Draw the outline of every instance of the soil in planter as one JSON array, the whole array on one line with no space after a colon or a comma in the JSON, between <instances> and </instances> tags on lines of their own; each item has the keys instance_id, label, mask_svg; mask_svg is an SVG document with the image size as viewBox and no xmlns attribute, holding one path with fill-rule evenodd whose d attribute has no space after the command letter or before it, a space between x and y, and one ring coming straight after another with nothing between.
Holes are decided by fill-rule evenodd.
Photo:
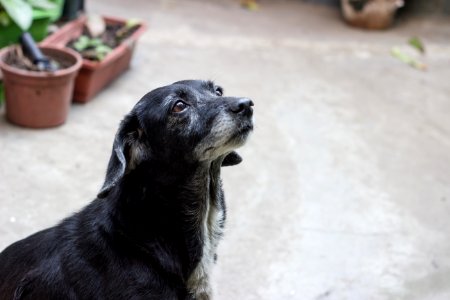
<instances>
[{"instance_id":1,"label":"soil in planter","mask_svg":"<svg viewBox=\"0 0 450 300\"><path fill-rule=\"evenodd\" d=\"M16 68L29 71L44 72L49 72L45 70L40 70L29 58L24 55L20 47L15 47L13 51L11 51L6 55L5 59L5 63ZM55 71L67 68L73 65L73 62L60 57L56 58L49 57L51 63Z\"/></svg>"},{"instance_id":2,"label":"soil in planter","mask_svg":"<svg viewBox=\"0 0 450 300\"><path fill-rule=\"evenodd\" d=\"M89 32L87 28L84 26L81 38L84 36L85 43L88 47L84 47L76 42L80 42L80 37L69 41L66 46L80 53L84 59L96 61L100 61L113 49L120 45L123 41L134 33L138 29L140 25L138 24L132 26L128 26L125 24L107 24L104 32L99 36L94 38Z\"/></svg>"}]
</instances>

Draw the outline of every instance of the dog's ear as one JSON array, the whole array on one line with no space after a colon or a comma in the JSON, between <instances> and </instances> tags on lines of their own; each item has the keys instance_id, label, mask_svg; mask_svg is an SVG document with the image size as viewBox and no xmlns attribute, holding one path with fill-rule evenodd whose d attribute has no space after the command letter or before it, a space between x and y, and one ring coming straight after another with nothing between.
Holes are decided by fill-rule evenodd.
<instances>
[{"instance_id":1,"label":"dog's ear","mask_svg":"<svg viewBox=\"0 0 450 300\"><path fill-rule=\"evenodd\" d=\"M107 169L105 181L97 197L99 198L103 198L107 196L112 188L117 185L127 172L138 164L145 152L143 148L145 147L141 141L142 139L143 132L139 125L139 121L135 115L129 113L121 123L113 144L112 152Z\"/></svg>"},{"instance_id":2,"label":"dog's ear","mask_svg":"<svg viewBox=\"0 0 450 300\"><path fill-rule=\"evenodd\" d=\"M226 155L222 163L222 166L233 166L238 164L242 162L242 158L237 152L233 151Z\"/></svg>"}]
</instances>

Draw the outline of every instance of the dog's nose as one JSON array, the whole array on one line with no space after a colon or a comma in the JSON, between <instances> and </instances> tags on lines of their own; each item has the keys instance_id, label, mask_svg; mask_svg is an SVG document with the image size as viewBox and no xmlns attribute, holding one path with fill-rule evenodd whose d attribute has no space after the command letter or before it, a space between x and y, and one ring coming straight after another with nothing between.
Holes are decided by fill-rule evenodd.
<instances>
[{"instance_id":1,"label":"dog's nose","mask_svg":"<svg viewBox=\"0 0 450 300\"><path fill-rule=\"evenodd\" d=\"M231 104L230 108L233 113L240 114L245 114L251 116L253 113L253 109L250 107L254 106L254 104L251 99L245 98L241 98L236 100Z\"/></svg>"}]
</instances>

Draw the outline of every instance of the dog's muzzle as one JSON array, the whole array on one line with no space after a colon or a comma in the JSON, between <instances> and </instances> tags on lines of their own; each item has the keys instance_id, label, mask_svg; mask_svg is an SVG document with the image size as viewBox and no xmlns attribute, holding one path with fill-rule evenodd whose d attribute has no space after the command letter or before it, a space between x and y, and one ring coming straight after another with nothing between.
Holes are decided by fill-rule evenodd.
<instances>
[{"instance_id":1,"label":"dog's muzzle","mask_svg":"<svg viewBox=\"0 0 450 300\"><path fill-rule=\"evenodd\" d=\"M252 106L254 106L254 105L253 101L247 98L240 98L231 103L230 108L230 109L233 113L241 115L245 117L251 118L253 114L253 110Z\"/></svg>"},{"instance_id":2,"label":"dog's muzzle","mask_svg":"<svg viewBox=\"0 0 450 300\"><path fill-rule=\"evenodd\" d=\"M246 138L253 129L253 108L254 104L253 101L247 98L239 98L234 100L229 106L229 109L237 122L237 129L236 136L242 138Z\"/></svg>"}]
</instances>

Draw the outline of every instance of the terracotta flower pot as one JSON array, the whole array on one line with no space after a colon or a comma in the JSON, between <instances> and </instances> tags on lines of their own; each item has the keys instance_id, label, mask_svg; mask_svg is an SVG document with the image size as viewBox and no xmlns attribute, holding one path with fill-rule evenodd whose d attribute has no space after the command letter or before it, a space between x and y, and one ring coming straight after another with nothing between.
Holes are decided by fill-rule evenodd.
<instances>
[{"instance_id":1,"label":"terracotta flower pot","mask_svg":"<svg viewBox=\"0 0 450 300\"><path fill-rule=\"evenodd\" d=\"M15 124L27 127L37 128L41 128L57 126L63 124L66 120L69 110L71 102L75 77L81 65L82 60L79 54L69 49L61 49L53 47L40 47L41 51L50 58L66 61L69 67L53 72L41 72L24 70L10 65L6 63L6 59L13 49L13 47L9 47L0 52L0 66L3 76L6 100L6 116L9 121Z\"/></svg>"},{"instance_id":2,"label":"terracotta flower pot","mask_svg":"<svg viewBox=\"0 0 450 300\"><path fill-rule=\"evenodd\" d=\"M135 31L101 61L94 61L83 59L81 70L76 78L74 93L74 101L83 103L87 102L111 82L129 68L134 49L138 38L146 29L145 23L140 22L137 30ZM82 35L84 25L87 17L83 16L73 21L68 23L44 40L40 45L51 45L60 47L64 47L72 40L77 38ZM118 18L104 16L105 24L118 24L122 25L126 24L126 20Z\"/></svg>"},{"instance_id":3,"label":"terracotta flower pot","mask_svg":"<svg viewBox=\"0 0 450 300\"><path fill-rule=\"evenodd\" d=\"M393 22L397 9L403 6L403 0L372 0L367 2L363 1L354 1L352 5L351 0L341 0L341 8L343 16L347 23L353 26L362 28L378 30L390 27Z\"/></svg>"}]
</instances>

